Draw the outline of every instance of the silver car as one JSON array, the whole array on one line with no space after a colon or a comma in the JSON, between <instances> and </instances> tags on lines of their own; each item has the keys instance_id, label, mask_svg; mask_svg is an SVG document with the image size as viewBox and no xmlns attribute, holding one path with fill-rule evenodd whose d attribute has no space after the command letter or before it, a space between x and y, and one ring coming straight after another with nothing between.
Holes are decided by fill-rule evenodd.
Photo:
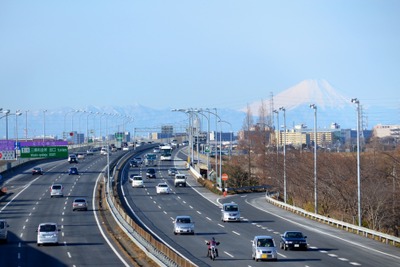
<instances>
[{"instance_id":1,"label":"silver car","mask_svg":"<svg viewBox=\"0 0 400 267\"><path fill-rule=\"evenodd\" d=\"M83 210L87 211L88 209L88 204L85 198L75 198L72 204L72 209L73 211L78 210Z\"/></svg>"},{"instance_id":2,"label":"silver car","mask_svg":"<svg viewBox=\"0 0 400 267\"><path fill-rule=\"evenodd\" d=\"M43 223L39 224L37 231L37 244L38 246L46 244L53 244L57 245L58 243L58 238L60 229L58 227L57 223L51 222L47 222L49 223Z\"/></svg>"},{"instance_id":3,"label":"silver car","mask_svg":"<svg viewBox=\"0 0 400 267\"><path fill-rule=\"evenodd\" d=\"M8 229L6 229L10 226L7 223L7 221L3 219L0 219L0 240L4 242L7 242L8 233Z\"/></svg>"},{"instance_id":4,"label":"silver car","mask_svg":"<svg viewBox=\"0 0 400 267\"><path fill-rule=\"evenodd\" d=\"M270 236L255 236L252 242L252 257L255 261L264 260L270 260L277 261L277 250L274 239Z\"/></svg>"},{"instance_id":5,"label":"silver car","mask_svg":"<svg viewBox=\"0 0 400 267\"><path fill-rule=\"evenodd\" d=\"M235 221L239 222L240 220L240 212L238 204L231 202L232 203L227 203L223 204L223 206L221 210L221 220L224 222Z\"/></svg>"},{"instance_id":6,"label":"silver car","mask_svg":"<svg viewBox=\"0 0 400 267\"><path fill-rule=\"evenodd\" d=\"M60 184L53 184L52 186L51 184L50 191L50 195L52 199L53 195L55 197L63 197L63 186Z\"/></svg>"},{"instance_id":7,"label":"silver car","mask_svg":"<svg viewBox=\"0 0 400 267\"><path fill-rule=\"evenodd\" d=\"M190 234L194 235L194 223L191 217L192 216L188 216L184 215L182 216L177 216L175 220L174 221L174 233L175 235L180 234Z\"/></svg>"}]
</instances>

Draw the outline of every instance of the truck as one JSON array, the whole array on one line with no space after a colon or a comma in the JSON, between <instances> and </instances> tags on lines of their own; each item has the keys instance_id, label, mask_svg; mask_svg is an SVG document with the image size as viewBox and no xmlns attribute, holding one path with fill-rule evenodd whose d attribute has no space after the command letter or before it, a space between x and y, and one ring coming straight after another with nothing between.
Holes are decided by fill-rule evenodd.
<instances>
[{"instance_id":1,"label":"truck","mask_svg":"<svg viewBox=\"0 0 400 267\"><path fill-rule=\"evenodd\" d=\"M174 180L174 185L175 187L180 186L186 187L186 175L184 174L176 174Z\"/></svg>"},{"instance_id":2,"label":"truck","mask_svg":"<svg viewBox=\"0 0 400 267\"><path fill-rule=\"evenodd\" d=\"M146 153L145 160L145 166L157 166L157 155L154 153L148 153L147 155Z\"/></svg>"}]
</instances>

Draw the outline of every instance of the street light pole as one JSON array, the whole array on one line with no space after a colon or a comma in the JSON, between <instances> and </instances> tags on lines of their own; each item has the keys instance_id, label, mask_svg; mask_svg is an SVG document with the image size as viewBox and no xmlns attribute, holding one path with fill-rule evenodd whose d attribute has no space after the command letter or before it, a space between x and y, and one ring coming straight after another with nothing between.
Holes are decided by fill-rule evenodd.
<instances>
[{"instance_id":1,"label":"street light pole","mask_svg":"<svg viewBox=\"0 0 400 267\"><path fill-rule=\"evenodd\" d=\"M43 145L44 147L45 137L45 114L47 111L48 110L43 110Z\"/></svg>"},{"instance_id":2,"label":"street light pole","mask_svg":"<svg viewBox=\"0 0 400 267\"><path fill-rule=\"evenodd\" d=\"M29 110L26 110L25 113L25 140L27 143L28 135L28 114Z\"/></svg>"},{"instance_id":3,"label":"street light pole","mask_svg":"<svg viewBox=\"0 0 400 267\"><path fill-rule=\"evenodd\" d=\"M272 111L275 113L276 113L277 117L277 129L276 134L277 150L277 158L279 153L279 149L280 133L279 118L279 111L277 110Z\"/></svg>"},{"instance_id":4,"label":"street light pole","mask_svg":"<svg viewBox=\"0 0 400 267\"><path fill-rule=\"evenodd\" d=\"M16 153L15 155L17 160L18 156L17 150L18 151L19 151L18 148L18 116L22 115L22 111L21 113L18 109L15 114L16 122L16 138L15 147Z\"/></svg>"},{"instance_id":5,"label":"street light pole","mask_svg":"<svg viewBox=\"0 0 400 267\"><path fill-rule=\"evenodd\" d=\"M315 104L311 104L310 107L310 108L314 109L314 210L317 215L318 213L318 205L317 186L317 107Z\"/></svg>"},{"instance_id":6,"label":"street light pole","mask_svg":"<svg viewBox=\"0 0 400 267\"><path fill-rule=\"evenodd\" d=\"M283 147L284 165L284 171L283 169L284 175L284 203L287 203L287 191L286 174L286 109L283 107L278 108L283 111L284 123L284 138Z\"/></svg>"},{"instance_id":7,"label":"street light pole","mask_svg":"<svg viewBox=\"0 0 400 267\"><path fill-rule=\"evenodd\" d=\"M358 99L357 98L353 98L352 100L351 98L351 102L356 104L357 106L357 186L358 206L358 226L362 226L361 209L361 187L360 180L361 176L360 171L360 103Z\"/></svg>"}]
</instances>

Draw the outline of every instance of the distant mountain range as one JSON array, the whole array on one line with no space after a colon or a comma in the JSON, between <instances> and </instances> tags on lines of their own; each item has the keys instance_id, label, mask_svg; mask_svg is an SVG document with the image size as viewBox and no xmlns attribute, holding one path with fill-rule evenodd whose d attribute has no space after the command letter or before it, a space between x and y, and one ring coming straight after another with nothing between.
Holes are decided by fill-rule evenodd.
<instances>
[{"instance_id":1,"label":"distant mountain range","mask_svg":"<svg viewBox=\"0 0 400 267\"><path fill-rule=\"evenodd\" d=\"M160 132L163 125L172 125L176 132L183 132L188 124L188 115L182 112L174 112L169 109L158 109L142 106L137 104L123 107L115 106L98 107L90 105L77 112L68 107L47 111L44 115L43 111L31 111L18 117L18 138L25 137L25 128L28 128L28 137L37 136L43 136L44 130L47 135L62 137L63 132L77 131L86 134L86 130L99 136L100 128L103 136L106 132L106 124L109 133L122 130L130 131L131 135L146 136L152 132ZM314 122L314 112L309 106L314 103L317 107L317 118L318 128L327 128L333 123L337 123L343 128L356 128L357 119L356 106L351 102L351 98L340 94L326 80L305 80L294 86L289 88L274 96L268 96L263 100L244 106L241 110L223 109L217 109L218 116L227 123L218 124L218 132L222 125L222 131L227 132L232 131L236 133L242 128L248 107L254 117L254 124L257 120L262 103L270 122L276 127L278 117L272 110L277 110L281 107L285 108L287 129L291 129L296 125L304 124L313 129ZM387 124L399 124L398 119L399 110L379 107L369 107L365 110L363 106L363 122L364 128L370 129L378 123ZM15 116L9 116L9 139L15 138ZM0 140L6 137L3 118L0 122ZM210 115L211 130L215 129L216 121L214 115ZM207 120L204 115L199 117L203 124L203 129L207 131ZM283 126L283 111L279 111L279 125ZM104 113L118 115L99 115ZM380 114L379 117L368 114ZM216 110L211 110L214 114Z\"/></svg>"}]
</instances>

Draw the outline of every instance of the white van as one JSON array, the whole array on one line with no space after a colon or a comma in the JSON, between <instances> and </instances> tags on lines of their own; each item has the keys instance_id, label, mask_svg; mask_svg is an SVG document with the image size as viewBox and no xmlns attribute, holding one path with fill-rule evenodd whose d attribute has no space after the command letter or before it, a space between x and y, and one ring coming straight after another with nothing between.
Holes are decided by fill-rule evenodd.
<instances>
[{"instance_id":1,"label":"white van","mask_svg":"<svg viewBox=\"0 0 400 267\"><path fill-rule=\"evenodd\" d=\"M3 219L0 219L0 240L4 242L7 242L8 233L8 229L6 229L10 226L7 223L7 221Z\"/></svg>"},{"instance_id":2,"label":"white van","mask_svg":"<svg viewBox=\"0 0 400 267\"><path fill-rule=\"evenodd\" d=\"M45 244L53 244L57 245L58 243L58 237L60 229L58 227L57 223L49 222L47 223L43 223L39 224L37 231L37 245L39 246Z\"/></svg>"},{"instance_id":3,"label":"white van","mask_svg":"<svg viewBox=\"0 0 400 267\"><path fill-rule=\"evenodd\" d=\"M270 260L277 261L278 257L277 252L277 250L274 239L270 236L255 236L252 242L252 257L255 261L264 260Z\"/></svg>"},{"instance_id":4,"label":"white van","mask_svg":"<svg viewBox=\"0 0 400 267\"><path fill-rule=\"evenodd\" d=\"M239 222L240 220L240 216L239 205L233 202L229 203L224 203L221 210L221 220L224 222L231 221L235 221Z\"/></svg>"},{"instance_id":5,"label":"white van","mask_svg":"<svg viewBox=\"0 0 400 267\"><path fill-rule=\"evenodd\" d=\"M50 193L51 199L53 196L58 197L63 197L63 186L60 184L52 184L50 188Z\"/></svg>"}]
</instances>

